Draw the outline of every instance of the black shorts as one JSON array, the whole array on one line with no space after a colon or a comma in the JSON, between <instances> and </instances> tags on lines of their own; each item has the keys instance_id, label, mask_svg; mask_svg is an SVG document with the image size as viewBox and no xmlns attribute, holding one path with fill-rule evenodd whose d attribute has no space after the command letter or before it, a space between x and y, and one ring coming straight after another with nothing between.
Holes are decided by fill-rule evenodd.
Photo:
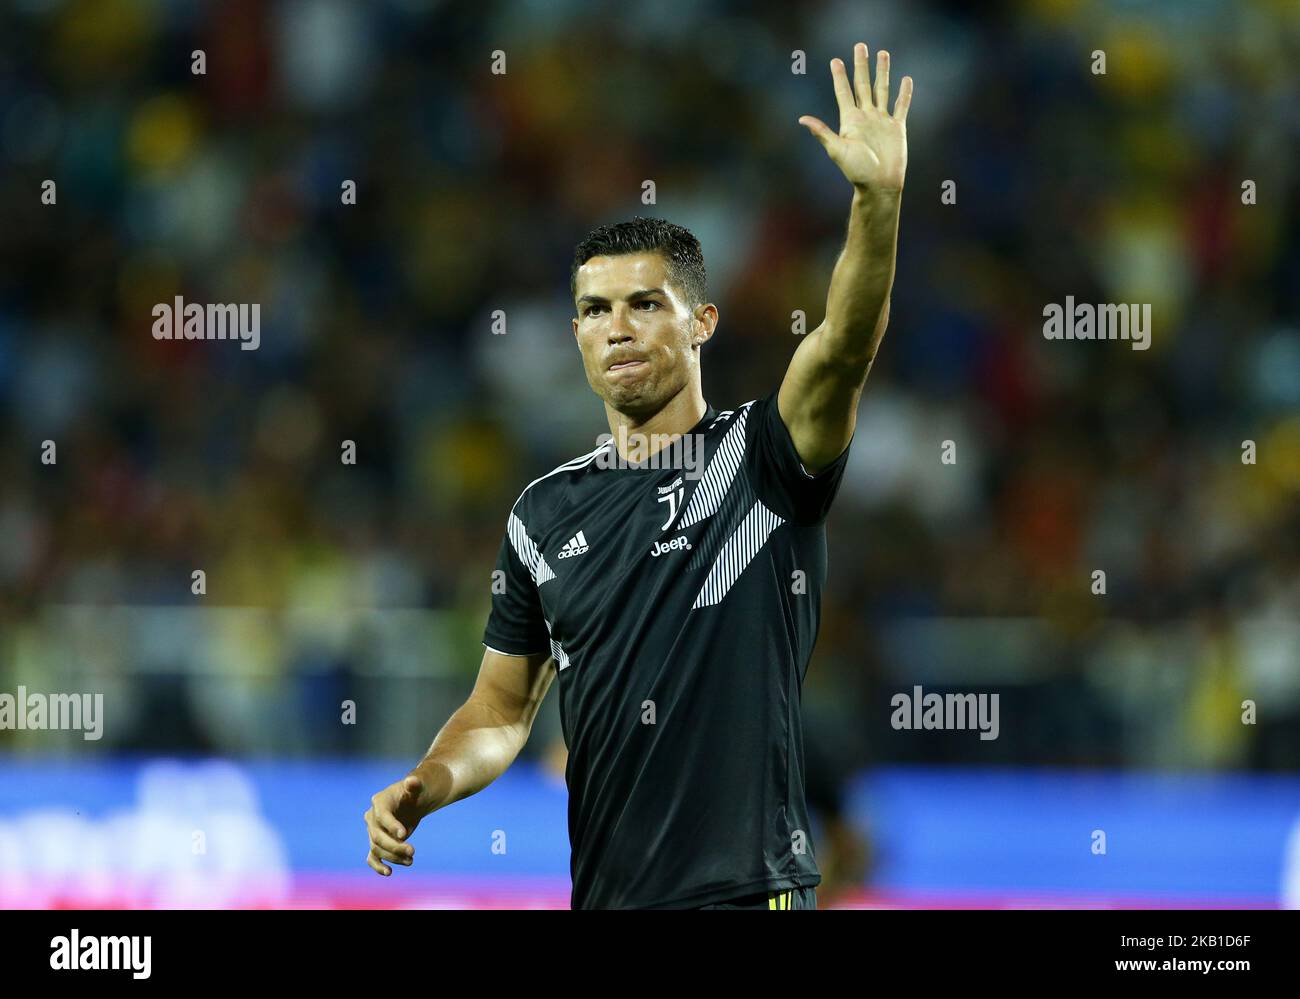
<instances>
[{"instance_id":1,"label":"black shorts","mask_svg":"<svg viewBox=\"0 0 1300 999\"><path fill-rule=\"evenodd\" d=\"M756 894L737 898L724 902L712 903L697 908L703 909L753 909L757 910L816 909L816 887L809 886Z\"/></svg>"}]
</instances>

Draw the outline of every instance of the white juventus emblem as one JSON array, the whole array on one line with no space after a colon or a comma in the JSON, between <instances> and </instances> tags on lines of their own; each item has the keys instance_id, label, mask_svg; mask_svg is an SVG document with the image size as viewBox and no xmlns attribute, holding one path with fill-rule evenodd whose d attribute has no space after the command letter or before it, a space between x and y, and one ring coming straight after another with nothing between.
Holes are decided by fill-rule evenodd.
<instances>
[{"instance_id":1,"label":"white juventus emblem","mask_svg":"<svg viewBox=\"0 0 1300 999\"><path fill-rule=\"evenodd\" d=\"M664 495L660 495L657 499L657 503L668 502L670 507L667 521L661 527L661 531L668 529L674 521L681 508L681 501L684 494L684 486L679 486L674 482L675 489L669 486L669 491Z\"/></svg>"}]
</instances>

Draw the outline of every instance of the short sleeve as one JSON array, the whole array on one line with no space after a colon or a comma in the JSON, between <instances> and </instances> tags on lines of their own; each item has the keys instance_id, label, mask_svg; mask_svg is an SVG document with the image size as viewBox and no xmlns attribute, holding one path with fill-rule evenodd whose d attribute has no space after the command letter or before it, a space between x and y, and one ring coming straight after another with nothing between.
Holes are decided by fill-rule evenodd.
<instances>
[{"instance_id":1,"label":"short sleeve","mask_svg":"<svg viewBox=\"0 0 1300 999\"><path fill-rule=\"evenodd\" d=\"M517 515L512 512L500 547L495 569L492 575L492 603L482 643L491 650L510 655L529 655L550 650L549 633L533 573L546 567ZM534 568L523 562L526 557Z\"/></svg>"},{"instance_id":2,"label":"short sleeve","mask_svg":"<svg viewBox=\"0 0 1300 999\"><path fill-rule=\"evenodd\" d=\"M824 521L841 483L848 460L849 446L827 467L812 476L805 470L789 432L780 415L777 403L777 389L750 404L747 419L745 465L756 494L773 512L794 523L814 525Z\"/></svg>"}]
</instances>

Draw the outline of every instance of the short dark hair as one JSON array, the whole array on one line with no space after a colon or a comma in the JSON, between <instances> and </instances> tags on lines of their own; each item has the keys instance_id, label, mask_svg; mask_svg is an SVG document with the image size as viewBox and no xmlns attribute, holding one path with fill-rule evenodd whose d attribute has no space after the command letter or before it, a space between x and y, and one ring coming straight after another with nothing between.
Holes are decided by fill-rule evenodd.
<instances>
[{"instance_id":1,"label":"short dark hair","mask_svg":"<svg viewBox=\"0 0 1300 999\"><path fill-rule=\"evenodd\" d=\"M686 228L664 220L637 216L628 221L599 226L576 246L571 272L570 289L571 298L576 298L576 282L579 268L593 257L648 252L658 252L666 258L668 266L668 280L680 287L691 309L704 303L707 295L705 267L701 247L697 238Z\"/></svg>"}]
</instances>

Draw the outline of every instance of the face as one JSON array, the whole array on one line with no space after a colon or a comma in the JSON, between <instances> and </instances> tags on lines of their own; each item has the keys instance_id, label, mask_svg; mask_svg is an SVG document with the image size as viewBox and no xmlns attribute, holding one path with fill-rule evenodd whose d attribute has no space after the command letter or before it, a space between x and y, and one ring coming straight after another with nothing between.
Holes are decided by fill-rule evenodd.
<instances>
[{"instance_id":1,"label":"face","mask_svg":"<svg viewBox=\"0 0 1300 999\"><path fill-rule=\"evenodd\" d=\"M654 413L699 375L699 346L711 336L717 320L717 309L709 303L692 311L678 287L669 283L667 261L661 254L652 252L593 257L580 267L576 278L577 317L572 323L590 386L613 410L636 417Z\"/></svg>"}]
</instances>

